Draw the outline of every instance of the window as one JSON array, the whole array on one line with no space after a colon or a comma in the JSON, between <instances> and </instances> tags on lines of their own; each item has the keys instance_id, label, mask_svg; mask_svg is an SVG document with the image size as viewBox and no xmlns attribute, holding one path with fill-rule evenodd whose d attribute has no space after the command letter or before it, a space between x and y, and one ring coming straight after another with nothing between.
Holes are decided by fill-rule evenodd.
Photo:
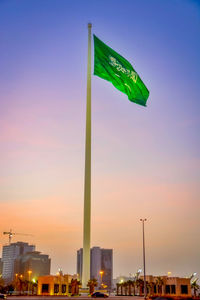
<instances>
[{"instance_id":1,"label":"window","mask_svg":"<svg viewBox=\"0 0 200 300\"><path fill-rule=\"evenodd\" d=\"M166 290L166 294L170 294L170 285L166 285L165 290Z\"/></svg>"},{"instance_id":2,"label":"window","mask_svg":"<svg viewBox=\"0 0 200 300\"><path fill-rule=\"evenodd\" d=\"M59 293L59 284L54 284L54 293Z\"/></svg>"},{"instance_id":3,"label":"window","mask_svg":"<svg viewBox=\"0 0 200 300\"><path fill-rule=\"evenodd\" d=\"M176 294L176 286L175 285L171 285L171 294Z\"/></svg>"},{"instance_id":4,"label":"window","mask_svg":"<svg viewBox=\"0 0 200 300\"><path fill-rule=\"evenodd\" d=\"M49 291L49 284L42 284L42 293L48 293Z\"/></svg>"},{"instance_id":5,"label":"window","mask_svg":"<svg viewBox=\"0 0 200 300\"><path fill-rule=\"evenodd\" d=\"M156 295L157 292L157 288L155 284L154 286L154 292Z\"/></svg>"},{"instance_id":6,"label":"window","mask_svg":"<svg viewBox=\"0 0 200 300\"><path fill-rule=\"evenodd\" d=\"M62 284L62 293L66 293L66 284Z\"/></svg>"},{"instance_id":7,"label":"window","mask_svg":"<svg viewBox=\"0 0 200 300\"><path fill-rule=\"evenodd\" d=\"M181 285L181 294L188 294L188 286L186 285Z\"/></svg>"}]
</instances>

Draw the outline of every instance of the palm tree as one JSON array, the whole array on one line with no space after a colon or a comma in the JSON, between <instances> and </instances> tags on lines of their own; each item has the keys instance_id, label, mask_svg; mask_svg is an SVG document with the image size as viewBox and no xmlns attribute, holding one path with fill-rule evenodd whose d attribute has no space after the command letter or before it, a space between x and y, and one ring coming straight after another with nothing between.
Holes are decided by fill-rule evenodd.
<instances>
[{"instance_id":1,"label":"palm tree","mask_svg":"<svg viewBox=\"0 0 200 300\"><path fill-rule=\"evenodd\" d=\"M156 285L158 289L156 290L158 290L158 294L161 295L162 293L162 287L164 283L163 278L162 280L161 276L158 276L156 279Z\"/></svg>"},{"instance_id":2,"label":"palm tree","mask_svg":"<svg viewBox=\"0 0 200 300\"><path fill-rule=\"evenodd\" d=\"M195 279L195 280L191 282L191 287L193 290L195 298L196 297L196 293L198 290L200 286L197 284L197 280L199 279Z\"/></svg>"},{"instance_id":3,"label":"palm tree","mask_svg":"<svg viewBox=\"0 0 200 300\"><path fill-rule=\"evenodd\" d=\"M122 283L124 290L124 292L123 295L125 292L125 296L127 296L127 289L128 285L127 282L123 282L123 285Z\"/></svg>"},{"instance_id":4,"label":"palm tree","mask_svg":"<svg viewBox=\"0 0 200 300\"><path fill-rule=\"evenodd\" d=\"M153 296L154 292L154 284L155 286L154 282L150 282L149 285L150 289L149 287L150 291L150 296Z\"/></svg>"},{"instance_id":5,"label":"palm tree","mask_svg":"<svg viewBox=\"0 0 200 300\"><path fill-rule=\"evenodd\" d=\"M37 295L37 294L38 280L36 280L32 282L32 294Z\"/></svg>"},{"instance_id":6,"label":"palm tree","mask_svg":"<svg viewBox=\"0 0 200 300\"><path fill-rule=\"evenodd\" d=\"M76 279L72 279L71 282L70 286L71 284L71 296L79 295L79 287L81 283Z\"/></svg>"},{"instance_id":7,"label":"palm tree","mask_svg":"<svg viewBox=\"0 0 200 300\"><path fill-rule=\"evenodd\" d=\"M139 287L139 296L142 296L144 287L144 281L142 279L138 278L136 281L136 285L138 289Z\"/></svg>"},{"instance_id":8,"label":"palm tree","mask_svg":"<svg viewBox=\"0 0 200 300\"><path fill-rule=\"evenodd\" d=\"M133 281L132 280L128 280L127 282L128 288L128 295L131 296L132 295L131 290L132 285L133 287Z\"/></svg>"},{"instance_id":9,"label":"palm tree","mask_svg":"<svg viewBox=\"0 0 200 300\"><path fill-rule=\"evenodd\" d=\"M74 296L75 294L76 283L74 279L72 277L71 281L70 286L71 284L71 296Z\"/></svg>"},{"instance_id":10,"label":"palm tree","mask_svg":"<svg viewBox=\"0 0 200 300\"><path fill-rule=\"evenodd\" d=\"M136 288L135 290L136 286L136 279L134 278L133 282L132 280L133 290L133 296L137 295L136 294Z\"/></svg>"},{"instance_id":11,"label":"palm tree","mask_svg":"<svg viewBox=\"0 0 200 300\"><path fill-rule=\"evenodd\" d=\"M8 284L5 288L7 294L11 295L14 290L14 285L11 283L12 284Z\"/></svg>"},{"instance_id":12,"label":"palm tree","mask_svg":"<svg viewBox=\"0 0 200 300\"><path fill-rule=\"evenodd\" d=\"M79 294L79 289L81 286L81 281L79 280L77 280L76 293L78 296Z\"/></svg>"},{"instance_id":13,"label":"palm tree","mask_svg":"<svg viewBox=\"0 0 200 300\"><path fill-rule=\"evenodd\" d=\"M147 295L152 296L153 296L154 292L154 283L152 282L146 282L147 288Z\"/></svg>"},{"instance_id":14,"label":"palm tree","mask_svg":"<svg viewBox=\"0 0 200 300\"><path fill-rule=\"evenodd\" d=\"M121 284L119 283L116 284L117 290L117 297L119 294L119 289Z\"/></svg>"},{"instance_id":15,"label":"palm tree","mask_svg":"<svg viewBox=\"0 0 200 300\"><path fill-rule=\"evenodd\" d=\"M123 294L123 282L120 283L121 291L121 297Z\"/></svg>"},{"instance_id":16,"label":"palm tree","mask_svg":"<svg viewBox=\"0 0 200 300\"><path fill-rule=\"evenodd\" d=\"M90 279L88 282L87 286L89 287L89 292L91 295L94 291L94 289L98 284L97 280L94 278L95 279Z\"/></svg>"}]
</instances>

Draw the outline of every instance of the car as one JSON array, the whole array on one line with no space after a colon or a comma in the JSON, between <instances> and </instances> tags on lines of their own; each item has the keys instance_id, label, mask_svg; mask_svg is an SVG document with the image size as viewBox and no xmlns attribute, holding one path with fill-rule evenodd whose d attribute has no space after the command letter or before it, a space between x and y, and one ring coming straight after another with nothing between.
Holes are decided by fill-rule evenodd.
<instances>
[{"instance_id":1,"label":"car","mask_svg":"<svg viewBox=\"0 0 200 300\"><path fill-rule=\"evenodd\" d=\"M91 297L96 298L106 298L109 296L107 294L99 292L94 292L91 296Z\"/></svg>"},{"instance_id":2,"label":"car","mask_svg":"<svg viewBox=\"0 0 200 300\"><path fill-rule=\"evenodd\" d=\"M8 297L6 295L2 294L0 294L0 299L6 299Z\"/></svg>"}]
</instances>

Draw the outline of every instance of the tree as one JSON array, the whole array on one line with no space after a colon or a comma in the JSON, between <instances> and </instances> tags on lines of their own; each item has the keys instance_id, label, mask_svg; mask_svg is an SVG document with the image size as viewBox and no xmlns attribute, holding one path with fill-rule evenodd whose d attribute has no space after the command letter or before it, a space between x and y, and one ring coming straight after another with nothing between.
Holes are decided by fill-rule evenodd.
<instances>
[{"instance_id":1,"label":"tree","mask_svg":"<svg viewBox=\"0 0 200 300\"><path fill-rule=\"evenodd\" d=\"M37 295L37 294L38 280L34 280L33 282L32 280L32 293L33 295Z\"/></svg>"},{"instance_id":2,"label":"tree","mask_svg":"<svg viewBox=\"0 0 200 300\"><path fill-rule=\"evenodd\" d=\"M119 294L119 289L121 284L119 283L116 284L117 288L117 297Z\"/></svg>"},{"instance_id":3,"label":"tree","mask_svg":"<svg viewBox=\"0 0 200 300\"><path fill-rule=\"evenodd\" d=\"M136 293L135 289L136 285L136 278L134 278L132 282L133 290L133 295L134 297Z\"/></svg>"},{"instance_id":4,"label":"tree","mask_svg":"<svg viewBox=\"0 0 200 300\"><path fill-rule=\"evenodd\" d=\"M4 281L1 275L0 276L0 293L6 293L4 292L5 288L4 285Z\"/></svg>"},{"instance_id":5,"label":"tree","mask_svg":"<svg viewBox=\"0 0 200 300\"><path fill-rule=\"evenodd\" d=\"M71 284L71 294L72 296L77 295L79 295L79 291L80 281L79 281L76 279L72 279L71 282L70 286Z\"/></svg>"},{"instance_id":6,"label":"tree","mask_svg":"<svg viewBox=\"0 0 200 300\"><path fill-rule=\"evenodd\" d=\"M196 279L192 281L191 285L191 289L193 290L195 298L197 295L196 296L197 292L198 291L200 286L197 284L197 280L199 279Z\"/></svg>"},{"instance_id":7,"label":"tree","mask_svg":"<svg viewBox=\"0 0 200 300\"><path fill-rule=\"evenodd\" d=\"M156 279L156 283L158 294L161 295L162 293L162 287L164 283L164 282L161 276L158 276Z\"/></svg>"},{"instance_id":8,"label":"tree","mask_svg":"<svg viewBox=\"0 0 200 300\"><path fill-rule=\"evenodd\" d=\"M9 285L5 286L6 293L10 294L11 296L12 292L13 294L14 288L13 284L7 284Z\"/></svg>"},{"instance_id":9,"label":"tree","mask_svg":"<svg viewBox=\"0 0 200 300\"><path fill-rule=\"evenodd\" d=\"M154 292L154 282L148 282L147 280L146 284L147 288L147 295L152 296L153 296Z\"/></svg>"},{"instance_id":10,"label":"tree","mask_svg":"<svg viewBox=\"0 0 200 300\"><path fill-rule=\"evenodd\" d=\"M125 290L125 296L127 296L127 291L128 283L127 282L123 282L124 292Z\"/></svg>"},{"instance_id":11,"label":"tree","mask_svg":"<svg viewBox=\"0 0 200 300\"><path fill-rule=\"evenodd\" d=\"M122 297L123 293L123 282L121 282L119 283L120 289L120 294Z\"/></svg>"},{"instance_id":12,"label":"tree","mask_svg":"<svg viewBox=\"0 0 200 300\"><path fill-rule=\"evenodd\" d=\"M98 284L97 280L94 278L95 279L90 279L88 282L87 286L89 287L89 293L92 294L93 293L95 288Z\"/></svg>"},{"instance_id":13,"label":"tree","mask_svg":"<svg viewBox=\"0 0 200 300\"><path fill-rule=\"evenodd\" d=\"M76 294L79 295L79 289L81 285L81 281L79 280L77 280L76 290Z\"/></svg>"},{"instance_id":14,"label":"tree","mask_svg":"<svg viewBox=\"0 0 200 300\"><path fill-rule=\"evenodd\" d=\"M139 290L139 296L142 296L143 295L144 285L144 281L142 279L138 278L136 281L136 285Z\"/></svg>"},{"instance_id":15,"label":"tree","mask_svg":"<svg viewBox=\"0 0 200 300\"><path fill-rule=\"evenodd\" d=\"M150 282L149 285L149 295L152 296L153 296L154 292L154 284L155 286L154 282Z\"/></svg>"},{"instance_id":16,"label":"tree","mask_svg":"<svg viewBox=\"0 0 200 300\"><path fill-rule=\"evenodd\" d=\"M132 295L131 288L133 285L133 281L132 280L128 280L127 282L128 288L128 295L131 296Z\"/></svg>"}]
</instances>

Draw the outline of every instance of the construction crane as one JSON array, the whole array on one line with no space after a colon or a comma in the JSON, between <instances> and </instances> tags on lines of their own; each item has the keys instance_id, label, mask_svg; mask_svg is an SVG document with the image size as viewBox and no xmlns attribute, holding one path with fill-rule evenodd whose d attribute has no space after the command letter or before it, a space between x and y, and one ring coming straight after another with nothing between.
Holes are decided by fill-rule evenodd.
<instances>
[{"instance_id":1,"label":"construction crane","mask_svg":"<svg viewBox=\"0 0 200 300\"><path fill-rule=\"evenodd\" d=\"M34 236L32 234L28 234L18 233L12 232L12 230L11 228L9 232L3 232L4 235L8 235L9 239L9 244L10 246L13 235L19 235L30 236Z\"/></svg>"}]
</instances>

